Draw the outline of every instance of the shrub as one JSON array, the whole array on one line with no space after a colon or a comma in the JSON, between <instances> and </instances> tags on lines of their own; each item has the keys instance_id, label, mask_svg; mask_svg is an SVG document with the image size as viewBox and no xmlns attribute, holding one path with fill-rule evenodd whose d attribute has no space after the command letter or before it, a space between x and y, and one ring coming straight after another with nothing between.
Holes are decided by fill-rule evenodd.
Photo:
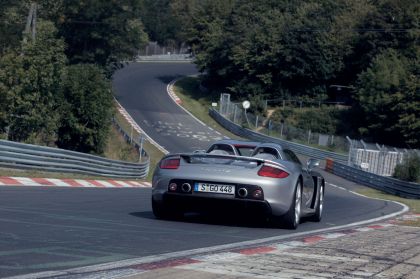
<instances>
[{"instance_id":1,"label":"shrub","mask_svg":"<svg viewBox=\"0 0 420 279\"><path fill-rule=\"evenodd\" d=\"M413 153L408 155L402 163L397 165L394 171L394 175L393 176L398 179L411 182L420 182L420 156L417 154Z\"/></svg>"}]
</instances>

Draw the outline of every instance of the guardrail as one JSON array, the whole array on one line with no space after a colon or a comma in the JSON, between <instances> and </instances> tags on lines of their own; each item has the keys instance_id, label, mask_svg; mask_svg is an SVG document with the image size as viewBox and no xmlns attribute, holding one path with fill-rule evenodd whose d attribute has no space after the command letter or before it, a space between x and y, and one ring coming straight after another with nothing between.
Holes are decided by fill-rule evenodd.
<instances>
[{"instance_id":1,"label":"guardrail","mask_svg":"<svg viewBox=\"0 0 420 279\"><path fill-rule=\"evenodd\" d=\"M403 197L408 198L420 199L420 184L403 181L396 179L382 176L371 173L352 167L343 164L332 160L327 160L326 171L327 171L351 181L359 183L385 192L391 194Z\"/></svg>"},{"instance_id":2,"label":"guardrail","mask_svg":"<svg viewBox=\"0 0 420 279\"><path fill-rule=\"evenodd\" d=\"M137 62L146 61L166 61L170 62L175 61L181 61L190 62L194 59L191 56L191 54L162 54L160 55L155 55L141 56L137 56L136 59Z\"/></svg>"},{"instance_id":3,"label":"guardrail","mask_svg":"<svg viewBox=\"0 0 420 279\"><path fill-rule=\"evenodd\" d=\"M257 141L279 143L289 148L299 154L323 160L326 159L326 170L336 175L357 183L371 187L385 192L403 197L410 198L420 199L420 184L402 181L397 179L382 176L371 173L346 165L348 160L348 156L318 149L268 136L244 128L232 122L221 115L214 109L210 109L209 114L220 124L225 128L237 135Z\"/></svg>"},{"instance_id":4,"label":"guardrail","mask_svg":"<svg viewBox=\"0 0 420 279\"><path fill-rule=\"evenodd\" d=\"M299 154L314 158L324 160L322 159L331 158L336 161L343 162L348 162L348 156L346 155L336 153L307 146L301 144L295 143L277 138L272 137L244 128L232 122L224 117L218 112L211 108L209 111L210 116L212 117L220 124L225 128L236 135L251 139L252 140L263 142L271 142L278 143L284 146L289 148L293 151Z\"/></svg>"},{"instance_id":5,"label":"guardrail","mask_svg":"<svg viewBox=\"0 0 420 279\"><path fill-rule=\"evenodd\" d=\"M148 174L150 160L140 163L133 163L108 159L93 155L78 152L55 148L14 142L5 140L0 140L0 166L3 167L19 169L31 169L47 171L86 174L90 175L123 178L132 178L136 179L143 178Z\"/></svg>"}]
</instances>

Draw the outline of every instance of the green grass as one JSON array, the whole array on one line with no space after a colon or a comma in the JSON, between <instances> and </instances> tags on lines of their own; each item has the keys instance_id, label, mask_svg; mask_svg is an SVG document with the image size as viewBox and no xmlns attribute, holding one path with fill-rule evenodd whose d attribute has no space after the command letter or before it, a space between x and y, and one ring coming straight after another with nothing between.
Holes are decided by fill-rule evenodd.
<instances>
[{"instance_id":1,"label":"green grass","mask_svg":"<svg viewBox=\"0 0 420 279\"><path fill-rule=\"evenodd\" d=\"M366 187L362 188L364 189L359 189L357 192L361 194L369 197L382 199L394 201L402 203L410 207L410 212L418 214L420 214L420 199L408 199L388 194L378 190L373 189ZM404 221L403 224L408 225L419 227L420 227L420 218L416 219L418 220L408 221Z\"/></svg>"},{"instance_id":2,"label":"green grass","mask_svg":"<svg viewBox=\"0 0 420 279\"><path fill-rule=\"evenodd\" d=\"M104 157L111 159L132 162L138 162L139 154L138 150L126 142L122 135L118 131L116 127L112 125L105 150Z\"/></svg>"},{"instance_id":3,"label":"green grass","mask_svg":"<svg viewBox=\"0 0 420 279\"><path fill-rule=\"evenodd\" d=\"M174 90L176 94L182 101L182 106L207 125L227 136L234 139L241 139L238 136L231 133L225 129L219 124L209 115L208 111L213 101L219 103L220 94L206 93L202 92L199 87L200 83L200 79L196 77L186 77L176 82L174 86Z\"/></svg>"},{"instance_id":4,"label":"green grass","mask_svg":"<svg viewBox=\"0 0 420 279\"><path fill-rule=\"evenodd\" d=\"M150 167L148 175L146 178L147 181L151 181L154 170L157 164L164 155L160 150L151 143L145 139L143 147L150 159ZM139 138L140 134L133 129L131 129L131 125L128 122L121 114L117 112L115 116L116 119L123 129L131 134L132 132L132 137L135 138ZM138 158L138 151L137 153L137 160Z\"/></svg>"}]
</instances>

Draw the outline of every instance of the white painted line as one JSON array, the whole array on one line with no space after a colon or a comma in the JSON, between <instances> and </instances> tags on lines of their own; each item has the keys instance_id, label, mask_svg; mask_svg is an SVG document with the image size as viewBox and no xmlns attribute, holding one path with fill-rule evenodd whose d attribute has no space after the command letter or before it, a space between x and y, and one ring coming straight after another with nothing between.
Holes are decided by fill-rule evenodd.
<instances>
[{"instance_id":1,"label":"white painted line","mask_svg":"<svg viewBox=\"0 0 420 279\"><path fill-rule=\"evenodd\" d=\"M167 91L171 98L175 103L177 105L188 114L192 117L198 122L202 125L207 127L207 125L205 124L191 113L182 106L175 101L172 97L170 93L172 89L172 87L175 83L176 82L182 78L178 78L173 80L167 85Z\"/></svg>"},{"instance_id":2,"label":"white painted line","mask_svg":"<svg viewBox=\"0 0 420 279\"><path fill-rule=\"evenodd\" d=\"M145 135L148 141L149 141L157 148L162 152L165 154L166 154L170 153L164 147L160 145L155 141L135 122L137 126L141 133ZM133 119L131 116L114 97L115 102L118 104L119 108L120 108L125 111L128 116L132 119Z\"/></svg>"}]
</instances>

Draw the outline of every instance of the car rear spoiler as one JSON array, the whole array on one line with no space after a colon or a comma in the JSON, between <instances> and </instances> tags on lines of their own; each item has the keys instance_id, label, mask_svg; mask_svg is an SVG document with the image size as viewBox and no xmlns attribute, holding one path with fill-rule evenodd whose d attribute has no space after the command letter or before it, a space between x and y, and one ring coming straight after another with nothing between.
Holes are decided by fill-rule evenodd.
<instances>
[{"instance_id":1,"label":"car rear spoiler","mask_svg":"<svg viewBox=\"0 0 420 279\"><path fill-rule=\"evenodd\" d=\"M275 167L279 167L283 169L287 168L283 165L277 162L269 160L259 158L243 156L231 155L216 154L202 153L179 153L175 154L169 154L163 157L166 158L181 158L185 160L186 162L190 163L192 160L192 158L203 158L226 159L231 159L237 161L250 162L254 162L258 165L263 165L261 164L270 165Z\"/></svg>"}]
</instances>

